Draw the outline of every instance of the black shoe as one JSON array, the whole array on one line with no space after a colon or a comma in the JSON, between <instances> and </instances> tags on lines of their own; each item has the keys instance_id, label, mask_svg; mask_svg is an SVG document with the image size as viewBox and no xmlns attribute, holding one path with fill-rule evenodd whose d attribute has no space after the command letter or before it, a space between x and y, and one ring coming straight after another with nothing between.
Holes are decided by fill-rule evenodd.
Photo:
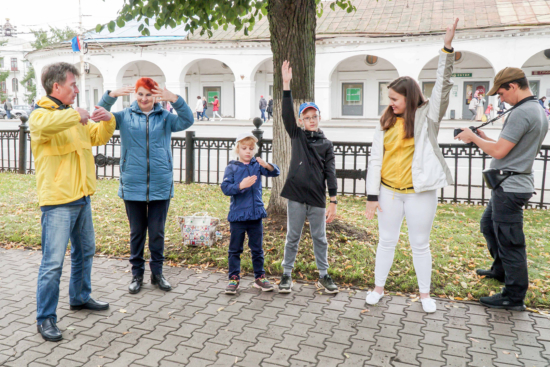
<instances>
[{"instance_id":1,"label":"black shoe","mask_svg":"<svg viewBox=\"0 0 550 367\"><path fill-rule=\"evenodd\" d=\"M500 282L503 283L504 283L504 276L498 276L492 271L491 270L477 269L476 271L477 275L481 276L485 276L485 278L488 278L495 279Z\"/></svg>"},{"instance_id":2,"label":"black shoe","mask_svg":"<svg viewBox=\"0 0 550 367\"><path fill-rule=\"evenodd\" d=\"M140 276L134 276L130 285L129 286L129 293L131 294L135 294L139 292L140 292L143 282L143 277L142 275Z\"/></svg>"},{"instance_id":3,"label":"black shoe","mask_svg":"<svg viewBox=\"0 0 550 367\"><path fill-rule=\"evenodd\" d=\"M326 293L336 293L340 292L338 287L333 281L329 274L327 274L318 280L317 285L318 288L324 288Z\"/></svg>"},{"instance_id":4,"label":"black shoe","mask_svg":"<svg viewBox=\"0 0 550 367\"><path fill-rule=\"evenodd\" d=\"M84 304L80 305L71 305L70 308L72 310L80 310L85 309L97 311L103 310L107 310L109 307L109 303L105 302L97 301L91 298L90 298L88 302Z\"/></svg>"},{"instance_id":5,"label":"black shoe","mask_svg":"<svg viewBox=\"0 0 550 367\"><path fill-rule=\"evenodd\" d=\"M514 302L510 300L508 296L503 296L502 293L499 293L489 297L481 297L479 302L483 305L487 307L499 309L504 309L516 311L525 311L526 307L523 302L524 301L518 302Z\"/></svg>"},{"instance_id":6,"label":"black shoe","mask_svg":"<svg viewBox=\"0 0 550 367\"><path fill-rule=\"evenodd\" d=\"M287 275L283 274L283 275L280 282L278 286L279 292L280 293L290 293L292 289L292 279L290 275Z\"/></svg>"},{"instance_id":7,"label":"black shoe","mask_svg":"<svg viewBox=\"0 0 550 367\"><path fill-rule=\"evenodd\" d=\"M156 275L152 274L151 277L151 283L154 285L158 285L159 289L160 289L164 291L171 291L172 289L170 283L166 280L162 274Z\"/></svg>"},{"instance_id":8,"label":"black shoe","mask_svg":"<svg viewBox=\"0 0 550 367\"><path fill-rule=\"evenodd\" d=\"M38 333L39 332L45 341L50 341L55 342L63 340L62 334L58 327L53 319L47 319L42 322L42 324L37 326Z\"/></svg>"}]
</instances>

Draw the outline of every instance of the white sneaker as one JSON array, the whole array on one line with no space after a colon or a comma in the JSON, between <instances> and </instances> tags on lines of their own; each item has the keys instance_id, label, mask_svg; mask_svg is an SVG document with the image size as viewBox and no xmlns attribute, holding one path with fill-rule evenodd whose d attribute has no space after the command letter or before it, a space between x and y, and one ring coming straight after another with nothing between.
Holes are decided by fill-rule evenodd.
<instances>
[{"instance_id":1,"label":"white sneaker","mask_svg":"<svg viewBox=\"0 0 550 367\"><path fill-rule=\"evenodd\" d=\"M373 290L371 293L370 290L367 294L366 299L366 303L370 305L376 305L379 301L384 295L384 293L380 294L376 292Z\"/></svg>"},{"instance_id":2,"label":"white sneaker","mask_svg":"<svg viewBox=\"0 0 550 367\"><path fill-rule=\"evenodd\" d=\"M422 306L424 311L427 313L434 313L436 310L437 309L435 300L431 298L423 298L425 299L421 299Z\"/></svg>"}]
</instances>

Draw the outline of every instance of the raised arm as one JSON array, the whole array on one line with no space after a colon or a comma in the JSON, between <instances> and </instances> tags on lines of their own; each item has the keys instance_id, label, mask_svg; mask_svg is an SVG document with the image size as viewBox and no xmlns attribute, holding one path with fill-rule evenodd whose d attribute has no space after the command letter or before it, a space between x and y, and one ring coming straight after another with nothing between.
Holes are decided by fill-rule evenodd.
<instances>
[{"instance_id":1,"label":"raised arm","mask_svg":"<svg viewBox=\"0 0 550 367\"><path fill-rule=\"evenodd\" d=\"M283 90L282 111L283 122L286 130L290 137L292 138L296 136L299 130L299 128L296 122L294 107L292 96L290 88L290 84L292 77L292 69L288 61L284 61L282 67Z\"/></svg>"},{"instance_id":2,"label":"raised arm","mask_svg":"<svg viewBox=\"0 0 550 367\"><path fill-rule=\"evenodd\" d=\"M96 109L93 113L90 119L93 120L87 126L90 134L90 138L92 146L98 146L105 145L109 141L113 134L115 130L116 124L116 120L114 115L103 108L99 106L96 106ZM93 123L93 121L101 121L98 123Z\"/></svg>"},{"instance_id":3,"label":"raised arm","mask_svg":"<svg viewBox=\"0 0 550 367\"><path fill-rule=\"evenodd\" d=\"M82 116L74 109L70 108L62 110L48 111L49 110L39 108L32 112L29 123L31 139L40 143L44 143L50 140L53 136L74 126L75 126L82 121Z\"/></svg>"},{"instance_id":4,"label":"raised arm","mask_svg":"<svg viewBox=\"0 0 550 367\"><path fill-rule=\"evenodd\" d=\"M437 124L438 126L445 113L449 103L449 95L453 84L451 80L455 55L452 46L452 41L454 37L459 19L457 17L453 26L447 28L444 43L444 49L440 50L439 57L436 80L429 103L428 117L431 122Z\"/></svg>"},{"instance_id":5,"label":"raised arm","mask_svg":"<svg viewBox=\"0 0 550 367\"><path fill-rule=\"evenodd\" d=\"M153 89L153 96L157 98L160 101L166 101L170 102L172 106L176 111L178 115L171 114L167 117L172 132L182 131L188 128L193 125L194 121L193 113L182 97L175 94L166 89L166 87L163 89Z\"/></svg>"},{"instance_id":6,"label":"raised arm","mask_svg":"<svg viewBox=\"0 0 550 367\"><path fill-rule=\"evenodd\" d=\"M106 91L97 105L104 108L108 111L110 111L112 107L116 102L118 97L123 96L130 95L134 90L134 86L128 86L112 91ZM123 119L123 111L119 111L114 113L113 114L116 120L116 130L120 130L120 125Z\"/></svg>"}]
</instances>

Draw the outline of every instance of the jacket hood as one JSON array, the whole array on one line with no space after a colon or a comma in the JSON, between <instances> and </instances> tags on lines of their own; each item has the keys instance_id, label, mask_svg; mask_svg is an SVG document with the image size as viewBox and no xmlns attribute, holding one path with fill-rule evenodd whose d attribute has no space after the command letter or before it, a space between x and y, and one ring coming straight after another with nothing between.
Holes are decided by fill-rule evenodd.
<instances>
[{"instance_id":1,"label":"jacket hood","mask_svg":"<svg viewBox=\"0 0 550 367\"><path fill-rule=\"evenodd\" d=\"M137 101L134 101L131 105L131 110L136 113L140 113L143 114L143 113L140 108ZM158 112L162 110L160 103L156 102L153 106L153 112Z\"/></svg>"},{"instance_id":2,"label":"jacket hood","mask_svg":"<svg viewBox=\"0 0 550 367\"><path fill-rule=\"evenodd\" d=\"M62 105L61 106L56 103L51 99L47 96L43 96L37 103L36 101L36 106L41 107L39 108L54 109L63 109L71 107L69 106L66 107Z\"/></svg>"}]
</instances>

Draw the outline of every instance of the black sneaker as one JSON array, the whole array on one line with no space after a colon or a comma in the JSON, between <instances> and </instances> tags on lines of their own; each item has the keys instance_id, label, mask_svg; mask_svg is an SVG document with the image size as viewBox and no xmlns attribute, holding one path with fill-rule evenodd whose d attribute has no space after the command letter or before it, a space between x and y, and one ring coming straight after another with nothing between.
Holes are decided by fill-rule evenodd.
<instances>
[{"instance_id":1,"label":"black sneaker","mask_svg":"<svg viewBox=\"0 0 550 367\"><path fill-rule=\"evenodd\" d=\"M292 279L290 275L283 274L283 275L280 282L278 286L279 290L279 293L290 293L292 289Z\"/></svg>"},{"instance_id":2,"label":"black sneaker","mask_svg":"<svg viewBox=\"0 0 550 367\"><path fill-rule=\"evenodd\" d=\"M504 283L504 275L501 276L497 275L492 271L491 270L477 269L476 272L477 275L481 276L485 276L485 278L488 278L495 279L500 282L503 283Z\"/></svg>"},{"instance_id":3,"label":"black sneaker","mask_svg":"<svg viewBox=\"0 0 550 367\"><path fill-rule=\"evenodd\" d=\"M225 290L225 294L231 294L233 295L237 293L237 289L239 288L239 278L236 276L232 276Z\"/></svg>"},{"instance_id":4,"label":"black sneaker","mask_svg":"<svg viewBox=\"0 0 550 367\"><path fill-rule=\"evenodd\" d=\"M487 307L499 309L504 309L516 311L525 311L526 307L523 302L524 301L518 302L514 302L510 300L508 296L503 296L501 292L489 297L481 297L479 302L483 305Z\"/></svg>"},{"instance_id":5,"label":"black sneaker","mask_svg":"<svg viewBox=\"0 0 550 367\"><path fill-rule=\"evenodd\" d=\"M326 293L336 293L340 292L338 287L333 281L329 274L326 274L326 275L319 279L317 283L317 287L320 288L324 288Z\"/></svg>"}]
</instances>

